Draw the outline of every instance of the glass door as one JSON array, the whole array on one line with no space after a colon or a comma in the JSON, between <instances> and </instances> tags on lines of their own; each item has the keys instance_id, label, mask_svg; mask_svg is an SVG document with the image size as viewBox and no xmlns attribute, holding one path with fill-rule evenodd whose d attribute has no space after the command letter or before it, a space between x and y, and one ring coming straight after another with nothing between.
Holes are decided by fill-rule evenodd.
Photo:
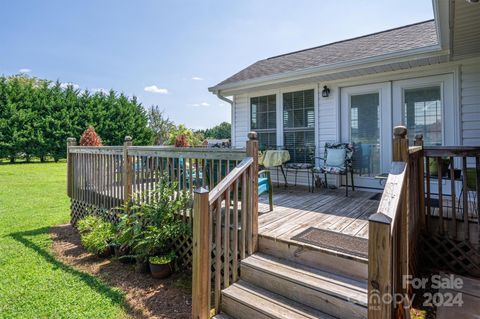
<instances>
[{"instance_id":1,"label":"glass door","mask_svg":"<svg viewBox=\"0 0 480 319\"><path fill-rule=\"evenodd\" d=\"M342 90L342 141L353 144L354 150L353 160L354 180L356 186L372 188L382 188L382 185L377 177L381 174L388 171L388 162L391 157L391 142L390 144L391 134L386 127L391 128L391 109L389 101L389 84L379 84L346 88Z\"/></svg>"}]
</instances>

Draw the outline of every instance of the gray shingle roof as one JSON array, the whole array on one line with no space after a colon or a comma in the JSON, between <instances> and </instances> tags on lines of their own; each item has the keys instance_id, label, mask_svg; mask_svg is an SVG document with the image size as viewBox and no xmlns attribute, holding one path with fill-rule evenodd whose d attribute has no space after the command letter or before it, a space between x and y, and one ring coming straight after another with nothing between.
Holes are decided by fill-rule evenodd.
<instances>
[{"instance_id":1,"label":"gray shingle roof","mask_svg":"<svg viewBox=\"0 0 480 319\"><path fill-rule=\"evenodd\" d=\"M308 49L285 54L258 61L216 85L218 86L251 79L321 66L367 58L385 54L392 53L434 45L438 44L434 19L427 21L401 27L372 34Z\"/></svg>"}]
</instances>

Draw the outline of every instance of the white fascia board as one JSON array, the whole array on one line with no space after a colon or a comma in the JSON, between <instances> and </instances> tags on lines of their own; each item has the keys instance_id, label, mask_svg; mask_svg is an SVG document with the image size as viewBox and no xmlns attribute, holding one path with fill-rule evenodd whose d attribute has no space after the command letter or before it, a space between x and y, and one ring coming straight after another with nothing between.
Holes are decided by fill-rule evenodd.
<instances>
[{"instance_id":1,"label":"white fascia board","mask_svg":"<svg viewBox=\"0 0 480 319\"><path fill-rule=\"evenodd\" d=\"M436 27L438 43L442 49L451 49L450 47L451 43L450 42L451 30L453 26L450 17L451 11L450 13L450 8L451 2L448 0L432 0L432 5L434 14L434 18Z\"/></svg>"},{"instance_id":2,"label":"white fascia board","mask_svg":"<svg viewBox=\"0 0 480 319\"><path fill-rule=\"evenodd\" d=\"M449 50L442 50L439 45L434 45L425 47L392 53L366 58L315 67L288 72L236 82L228 84L211 87L207 90L215 94L219 92L226 95L233 95L235 90L252 88L261 85L266 85L273 84L309 77L313 77L356 69L360 67L366 67L379 65L387 63L391 63L407 61L421 58L439 56L448 54Z\"/></svg>"}]
</instances>

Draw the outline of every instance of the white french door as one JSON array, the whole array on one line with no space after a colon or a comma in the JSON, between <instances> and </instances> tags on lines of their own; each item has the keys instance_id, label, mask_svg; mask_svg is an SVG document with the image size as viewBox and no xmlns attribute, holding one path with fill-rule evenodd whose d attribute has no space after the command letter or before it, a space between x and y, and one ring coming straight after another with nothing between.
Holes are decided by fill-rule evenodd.
<instances>
[{"instance_id":1,"label":"white french door","mask_svg":"<svg viewBox=\"0 0 480 319\"><path fill-rule=\"evenodd\" d=\"M354 177L355 185L360 187L375 188L384 188L379 180L374 177L389 171L391 160L392 121L391 92L391 86L390 82L342 88L341 93L341 136L342 142L353 143L355 151L353 159ZM345 182L343 177L342 185Z\"/></svg>"},{"instance_id":2,"label":"white french door","mask_svg":"<svg viewBox=\"0 0 480 319\"><path fill-rule=\"evenodd\" d=\"M440 75L397 81L393 81L393 119L395 125L405 125L408 130L408 137L411 144L416 134L423 134L424 144L430 146L455 145L459 144L458 138L459 134L458 122L458 116L454 102L453 85L453 74Z\"/></svg>"}]
</instances>

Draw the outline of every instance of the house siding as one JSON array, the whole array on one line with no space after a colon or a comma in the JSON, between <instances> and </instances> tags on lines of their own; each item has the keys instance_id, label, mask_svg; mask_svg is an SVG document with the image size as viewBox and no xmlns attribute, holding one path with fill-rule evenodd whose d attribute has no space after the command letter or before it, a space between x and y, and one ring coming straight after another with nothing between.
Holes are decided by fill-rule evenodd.
<instances>
[{"instance_id":1,"label":"house siding","mask_svg":"<svg viewBox=\"0 0 480 319\"><path fill-rule=\"evenodd\" d=\"M233 110L234 114L235 124L232 128L232 138L233 147L238 148L245 148L246 146L247 137L250 126L249 123L249 108L248 99L246 95L237 95L234 99L234 105Z\"/></svg>"},{"instance_id":2,"label":"house siding","mask_svg":"<svg viewBox=\"0 0 480 319\"><path fill-rule=\"evenodd\" d=\"M476 146L480 145L480 61L474 62L462 64L461 69L461 88L460 92L461 110L462 144L469 146Z\"/></svg>"},{"instance_id":3,"label":"house siding","mask_svg":"<svg viewBox=\"0 0 480 319\"><path fill-rule=\"evenodd\" d=\"M480 145L480 59L471 59L462 61L458 61L433 67L427 71L414 68L399 75L380 75L373 79L365 77L365 81L358 77L352 83L352 79L346 79L332 83L313 83L309 86L321 87L327 84L331 91L330 97L325 98L321 96L321 90L316 90L317 134L316 140L317 146L317 156L322 156L324 152L324 146L326 142L337 142L341 140L340 131L340 95L341 87L346 87L365 84L433 76L453 72L456 67L458 71L458 81L454 88L454 96L458 94L458 114L453 121L457 121L458 143L464 145L476 146ZM235 96L234 113L235 124L233 128L233 145L240 148L244 148L250 126L249 121L250 115L248 97L269 94L279 94L283 90L290 90L290 88L281 88L281 89L266 91L261 90ZM308 180L305 172L298 173L297 184L306 185ZM338 185L339 179L332 175L328 177L330 184ZM294 182L294 173L289 171L288 178L289 185ZM277 181L277 174L274 170L272 178ZM283 177L279 174L280 182L283 182Z\"/></svg>"}]
</instances>

